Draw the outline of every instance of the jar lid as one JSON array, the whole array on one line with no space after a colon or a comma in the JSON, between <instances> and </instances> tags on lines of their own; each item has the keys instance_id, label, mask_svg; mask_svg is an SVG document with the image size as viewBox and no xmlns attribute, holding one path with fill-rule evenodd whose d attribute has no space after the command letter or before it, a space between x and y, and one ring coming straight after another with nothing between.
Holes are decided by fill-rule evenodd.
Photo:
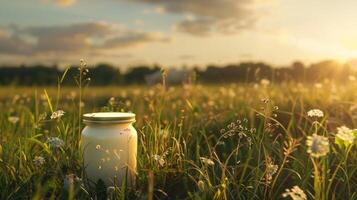
<instances>
[{"instance_id":1,"label":"jar lid","mask_svg":"<svg viewBox=\"0 0 357 200\"><path fill-rule=\"evenodd\" d=\"M135 122L135 115L134 113L118 112L98 112L94 113L87 113L83 115L83 120L86 124L86 122L91 123L126 123Z\"/></svg>"}]
</instances>

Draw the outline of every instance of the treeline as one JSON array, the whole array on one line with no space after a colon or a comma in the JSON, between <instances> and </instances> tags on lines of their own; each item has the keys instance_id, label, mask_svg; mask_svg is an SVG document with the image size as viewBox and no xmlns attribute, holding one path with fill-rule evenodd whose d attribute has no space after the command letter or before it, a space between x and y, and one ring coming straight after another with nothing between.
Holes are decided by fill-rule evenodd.
<instances>
[{"instance_id":1,"label":"treeline","mask_svg":"<svg viewBox=\"0 0 357 200\"><path fill-rule=\"evenodd\" d=\"M300 62L296 62L289 66L276 68L264 63L260 63L248 62L223 66L207 66L205 69L193 68L190 74L195 76L196 81L204 83L225 83L244 82L246 83L258 81L262 79L267 79L273 82L293 81L298 82L320 82L328 79L340 82L346 81L357 73L349 64L343 64L333 61L324 61L307 66ZM0 85L17 85L21 86L40 85L56 85L59 78L63 73L63 69L60 69L56 66L49 66L38 65L34 66L4 66L0 67ZM138 66L130 68L127 72L123 73L120 68L109 64L99 64L89 68L88 76L91 79L90 84L99 86L110 85L145 84L145 77L150 74L160 71L160 66ZM64 79L63 85L75 85L74 77L78 74L78 67L73 67L68 70L65 81Z\"/></svg>"}]
</instances>

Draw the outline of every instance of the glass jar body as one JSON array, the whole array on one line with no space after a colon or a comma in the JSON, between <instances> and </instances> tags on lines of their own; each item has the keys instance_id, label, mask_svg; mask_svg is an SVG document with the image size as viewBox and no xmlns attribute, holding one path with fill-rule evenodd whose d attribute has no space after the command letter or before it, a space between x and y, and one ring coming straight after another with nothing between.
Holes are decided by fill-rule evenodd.
<instances>
[{"instance_id":1,"label":"glass jar body","mask_svg":"<svg viewBox=\"0 0 357 200\"><path fill-rule=\"evenodd\" d=\"M81 137L85 172L90 182L97 183L100 179L104 182L106 186L121 186L126 180L129 187L135 183L137 151L137 132L131 123L112 124L108 123L107 124L95 123L88 123L86 127L83 129Z\"/></svg>"}]
</instances>

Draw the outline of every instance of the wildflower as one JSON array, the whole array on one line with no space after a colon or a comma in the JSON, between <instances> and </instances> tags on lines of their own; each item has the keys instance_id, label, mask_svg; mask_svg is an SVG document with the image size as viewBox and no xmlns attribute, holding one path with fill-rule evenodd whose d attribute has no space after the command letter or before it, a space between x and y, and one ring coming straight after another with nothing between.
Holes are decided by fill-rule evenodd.
<instances>
[{"instance_id":1,"label":"wildflower","mask_svg":"<svg viewBox=\"0 0 357 200\"><path fill-rule=\"evenodd\" d=\"M200 157L200 159L204 164L212 166L214 165L214 161L211 160L211 159L203 157Z\"/></svg>"},{"instance_id":2,"label":"wildflower","mask_svg":"<svg viewBox=\"0 0 357 200\"><path fill-rule=\"evenodd\" d=\"M101 148L101 147L98 143L96 146L96 150L100 150Z\"/></svg>"},{"instance_id":3,"label":"wildflower","mask_svg":"<svg viewBox=\"0 0 357 200\"><path fill-rule=\"evenodd\" d=\"M170 134L169 131L170 130L164 129L160 129L158 132L158 134L164 137L166 137Z\"/></svg>"},{"instance_id":4,"label":"wildflower","mask_svg":"<svg viewBox=\"0 0 357 200\"><path fill-rule=\"evenodd\" d=\"M109 197L114 197L116 195L118 194L116 194L119 190L119 188L114 186L110 186L108 187L107 188L107 193ZM112 198L108 198L108 199L112 199ZM113 198L114 199L116 198Z\"/></svg>"},{"instance_id":5,"label":"wildflower","mask_svg":"<svg viewBox=\"0 0 357 200\"><path fill-rule=\"evenodd\" d=\"M200 191L204 191L205 189L205 185L204 181L200 180L197 182L197 185Z\"/></svg>"},{"instance_id":6,"label":"wildflower","mask_svg":"<svg viewBox=\"0 0 357 200\"><path fill-rule=\"evenodd\" d=\"M82 183L82 179L77 176L74 174L69 174L65 176L64 182L63 184L64 188L68 190L71 187L69 186L74 186L72 185L76 186L81 184Z\"/></svg>"},{"instance_id":7,"label":"wildflower","mask_svg":"<svg viewBox=\"0 0 357 200\"><path fill-rule=\"evenodd\" d=\"M320 83L316 83L314 86L318 89L322 88L323 85Z\"/></svg>"},{"instance_id":8,"label":"wildflower","mask_svg":"<svg viewBox=\"0 0 357 200\"><path fill-rule=\"evenodd\" d=\"M165 164L165 160L162 158L164 157L156 154L152 156L154 160L158 162L161 167L163 167Z\"/></svg>"},{"instance_id":9,"label":"wildflower","mask_svg":"<svg viewBox=\"0 0 357 200\"><path fill-rule=\"evenodd\" d=\"M251 137L247 137L247 141L249 148L250 148L253 143Z\"/></svg>"},{"instance_id":10,"label":"wildflower","mask_svg":"<svg viewBox=\"0 0 357 200\"><path fill-rule=\"evenodd\" d=\"M71 91L69 95L70 100L71 99L74 99L77 95L78 94L74 91Z\"/></svg>"},{"instance_id":11,"label":"wildflower","mask_svg":"<svg viewBox=\"0 0 357 200\"><path fill-rule=\"evenodd\" d=\"M33 158L33 163L36 167L40 167L41 166L45 163L45 159L41 156L35 156L34 160Z\"/></svg>"},{"instance_id":12,"label":"wildflower","mask_svg":"<svg viewBox=\"0 0 357 200\"><path fill-rule=\"evenodd\" d=\"M116 100L115 97L111 97L108 101L108 104L112 106L114 106L116 104Z\"/></svg>"},{"instance_id":13,"label":"wildflower","mask_svg":"<svg viewBox=\"0 0 357 200\"><path fill-rule=\"evenodd\" d=\"M215 104L215 102L211 100L210 99L207 103L208 106L213 107Z\"/></svg>"},{"instance_id":14,"label":"wildflower","mask_svg":"<svg viewBox=\"0 0 357 200\"><path fill-rule=\"evenodd\" d=\"M247 137L247 135L242 131L241 130L238 134L239 138Z\"/></svg>"},{"instance_id":15,"label":"wildflower","mask_svg":"<svg viewBox=\"0 0 357 200\"><path fill-rule=\"evenodd\" d=\"M337 132L336 137L341 140L348 143L348 144L352 144L354 141L355 137L353 133L353 130L352 130L345 126L342 126L337 128Z\"/></svg>"},{"instance_id":16,"label":"wildflower","mask_svg":"<svg viewBox=\"0 0 357 200\"><path fill-rule=\"evenodd\" d=\"M79 105L82 109L85 105L85 104L82 100L79 104Z\"/></svg>"},{"instance_id":17,"label":"wildflower","mask_svg":"<svg viewBox=\"0 0 357 200\"><path fill-rule=\"evenodd\" d=\"M268 98L264 98L260 100L265 104L268 104L270 101L270 99Z\"/></svg>"},{"instance_id":18,"label":"wildflower","mask_svg":"<svg viewBox=\"0 0 357 200\"><path fill-rule=\"evenodd\" d=\"M268 157L266 168L266 181L270 183L270 182L272 179L273 175L277 172L278 168L278 165L274 165L273 161L269 158Z\"/></svg>"},{"instance_id":19,"label":"wildflower","mask_svg":"<svg viewBox=\"0 0 357 200\"><path fill-rule=\"evenodd\" d=\"M19 121L19 117L14 116L10 116L9 118L8 116L8 121L13 124L15 124Z\"/></svg>"},{"instance_id":20,"label":"wildflower","mask_svg":"<svg viewBox=\"0 0 357 200\"><path fill-rule=\"evenodd\" d=\"M355 81L356 79L356 77L352 75L349 75L348 79L351 81Z\"/></svg>"},{"instance_id":21,"label":"wildflower","mask_svg":"<svg viewBox=\"0 0 357 200\"><path fill-rule=\"evenodd\" d=\"M307 147L308 145L308 149L307 151L312 157L316 157L317 158L321 156L325 156L329 151L329 142L327 137L316 135L318 134L313 134L312 136L308 136L306 142Z\"/></svg>"},{"instance_id":22,"label":"wildflower","mask_svg":"<svg viewBox=\"0 0 357 200\"><path fill-rule=\"evenodd\" d=\"M47 138L46 143L48 143L48 145L52 148L50 149L55 149L60 148L64 146L64 141L57 137L49 137L51 138Z\"/></svg>"},{"instance_id":23,"label":"wildflower","mask_svg":"<svg viewBox=\"0 0 357 200\"><path fill-rule=\"evenodd\" d=\"M281 195L284 197L290 196L293 200L307 200L307 197L304 191L298 186L294 186L294 187L290 189L286 189L286 192Z\"/></svg>"},{"instance_id":24,"label":"wildflower","mask_svg":"<svg viewBox=\"0 0 357 200\"><path fill-rule=\"evenodd\" d=\"M52 119L57 119L61 118L64 114L65 112L63 110L60 110L53 112L51 116L49 117Z\"/></svg>"},{"instance_id":25,"label":"wildflower","mask_svg":"<svg viewBox=\"0 0 357 200\"><path fill-rule=\"evenodd\" d=\"M235 90L229 89L228 92L228 96L232 98L236 96L236 95L234 91Z\"/></svg>"},{"instance_id":26,"label":"wildflower","mask_svg":"<svg viewBox=\"0 0 357 200\"><path fill-rule=\"evenodd\" d=\"M266 79L261 79L260 84L265 87L269 85L270 83L270 81Z\"/></svg>"},{"instance_id":27,"label":"wildflower","mask_svg":"<svg viewBox=\"0 0 357 200\"><path fill-rule=\"evenodd\" d=\"M317 117L322 118L324 115L323 111L322 111L318 109L311 109L313 110L309 110L307 113L308 116L311 117Z\"/></svg>"}]
</instances>

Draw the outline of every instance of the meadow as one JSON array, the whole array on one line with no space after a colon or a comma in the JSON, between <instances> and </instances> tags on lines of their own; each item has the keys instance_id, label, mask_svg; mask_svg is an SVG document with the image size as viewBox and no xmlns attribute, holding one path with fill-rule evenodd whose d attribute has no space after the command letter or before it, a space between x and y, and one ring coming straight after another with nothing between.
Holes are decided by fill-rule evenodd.
<instances>
[{"instance_id":1,"label":"meadow","mask_svg":"<svg viewBox=\"0 0 357 200\"><path fill-rule=\"evenodd\" d=\"M212 85L193 84L180 86L168 86L164 83L154 86L93 87L78 82L80 87L32 87L9 86L0 88L0 199L345 199L357 199L357 153L356 148L357 104L356 81L351 80L348 84L338 84L328 81L316 84L310 84L287 82L276 84L263 80L249 84L234 84ZM87 183L83 165L80 136L83 126L81 114L94 111L128 111L136 113L136 121L134 125L138 132L138 169L136 186L131 188L124 186L106 188L103 184L91 188ZM56 117L52 114L62 110L65 112Z\"/></svg>"}]
</instances>

